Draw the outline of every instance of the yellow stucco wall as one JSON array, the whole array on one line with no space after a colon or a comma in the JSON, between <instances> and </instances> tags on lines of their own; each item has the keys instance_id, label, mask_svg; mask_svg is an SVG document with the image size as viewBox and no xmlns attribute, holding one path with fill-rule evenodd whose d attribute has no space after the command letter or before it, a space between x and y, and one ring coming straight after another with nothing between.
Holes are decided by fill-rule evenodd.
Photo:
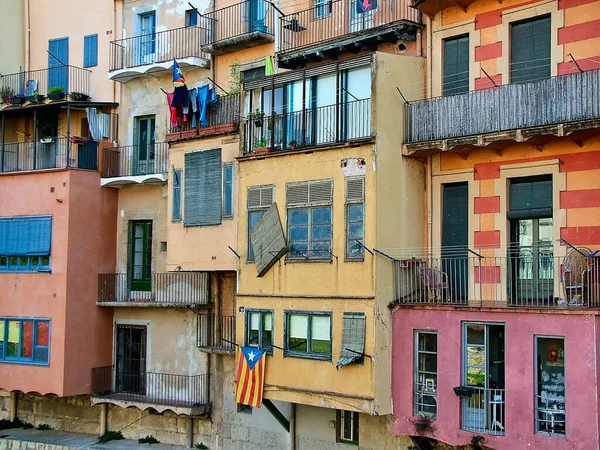
<instances>
[{"instance_id":1,"label":"yellow stucco wall","mask_svg":"<svg viewBox=\"0 0 600 450\"><path fill-rule=\"evenodd\" d=\"M10 18L10 20L4 20L0 30L0 42L6 43L10 42L10 45L3 45L2 52L2 58L0 58L0 73L5 74L18 72L20 67L24 66L24 30L23 7L24 2L5 0L0 3L0 10L4 18Z\"/></svg>"}]
</instances>

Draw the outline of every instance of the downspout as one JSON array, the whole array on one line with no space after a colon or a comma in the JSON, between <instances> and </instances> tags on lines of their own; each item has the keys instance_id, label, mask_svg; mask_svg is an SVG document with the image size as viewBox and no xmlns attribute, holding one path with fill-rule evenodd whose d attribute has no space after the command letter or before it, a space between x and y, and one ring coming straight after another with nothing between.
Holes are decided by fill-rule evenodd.
<instances>
[{"instance_id":1,"label":"downspout","mask_svg":"<svg viewBox=\"0 0 600 450\"><path fill-rule=\"evenodd\" d=\"M30 0L25 0L26 4L26 17L25 24L26 28L25 43L25 53L26 57L25 60L26 66L25 71L30 71L31 68L30 63L31 58L30 49L30 39L31 41L30 32Z\"/></svg>"},{"instance_id":2,"label":"downspout","mask_svg":"<svg viewBox=\"0 0 600 450\"><path fill-rule=\"evenodd\" d=\"M291 402L290 407L290 425L289 429L290 439L290 450L295 450L296 446L296 426L295 422L296 414L295 408L296 404Z\"/></svg>"},{"instance_id":3,"label":"downspout","mask_svg":"<svg viewBox=\"0 0 600 450\"><path fill-rule=\"evenodd\" d=\"M432 210L433 202L433 188L432 159L432 155L427 158L426 174L427 180L427 212L428 234L428 241L429 255L430 261L433 256L432 251L433 245L432 240L433 236L432 223L433 214Z\"/></svg>"},{"instance_id":4,"label":"downspout","mask_svg":"<svg viewBox=\"0 0 600 450\"><path fill-rule=\"evenodd\" d=\"M432 54L432 20L427 15L427 44L426 65L427 77L428 81L427 86L427 98L432 98L432 82L433 78L432 69L432 60L431 62Z\"/></svg>"}]
</instances>

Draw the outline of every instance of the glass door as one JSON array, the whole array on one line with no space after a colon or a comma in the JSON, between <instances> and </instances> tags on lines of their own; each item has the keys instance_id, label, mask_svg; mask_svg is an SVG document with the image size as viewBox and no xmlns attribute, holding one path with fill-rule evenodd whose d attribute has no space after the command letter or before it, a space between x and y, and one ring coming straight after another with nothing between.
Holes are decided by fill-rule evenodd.
<instances>
[{"instance_id":1,"label":"glass door","mask_svg":"<svg viewBox=\"0 0 600 450\"><path fill-rule=\"evenodd\" d=\"M260 32L265 33L268 31L265 22L267 11L267 6L266 1L260 0L248 0L249 16L249 32Z\"/></svg>"},{"instance_id":2,"label":"glass door","mask_svg":"<svg viewBox=\"0 0 600 450\"><path fill-rule=\"evenodd\" d=\"M149 116L151 117L137 118L136 131L136 142L137 146L134 150L134 160L133 175L146 175L155 173L155 116Z\"/></svg>"},{"instance_id":3,"label":"glass door","mask_svg":"<svg viewBox=\"0 0 600 450\"><path fill-rule=\"evenodd\" d=\"M115 390L118 393L122 393L145 394L146 384L145 376L146 372L146 326L121 325L117 325L116 373Z\"/></svg>"},{"instance_id":4,"label":"glass door","mask_svg":"<svg viewBox=\"0 0 600 450\"><path fill-rule=\"evenodd\" d=\"M152 221L131 221L131 260L130 264L131 268L131 291L151 291L151 274L152 252Z\"/></svg>"},{"instance_id":5,"label":"glass door","mask_svg":"<svg viewBox=\"0 0 600 450\"><path fill-rule=\"evenodd\" d=\"M140 59L139 64L149 64L154 62L154 56L156 49L156 17L154 12L151 12L139 15L140 27Z\"/></svg>"}]
</instances>

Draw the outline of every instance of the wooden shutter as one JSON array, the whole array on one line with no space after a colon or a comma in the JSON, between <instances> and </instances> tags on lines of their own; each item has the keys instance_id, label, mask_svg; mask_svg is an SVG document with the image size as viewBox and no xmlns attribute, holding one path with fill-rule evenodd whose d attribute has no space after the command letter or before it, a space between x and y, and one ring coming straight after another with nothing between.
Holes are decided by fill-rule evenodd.
<instances>
[{"instance_id":1,"label":"wooden shutter","mask_svg":"<svg viewBox=\"0 0 600 450\"><path fill-rule=\"evenodd\" d=\"M468 92L469 88L469 35L444 40L443 59L443 95L449 95Z\"/></svg>"},{"instance_id":2,"label":"wooden shutter","mask_svg":"<svg viewBox=\"0 0 600 450\"><path fill-rule=\"evenodd\" d=\"M507 219L528 219L552 217L553 209L553 199L552 176L542 176L540 177L530 177L511 180L510 187L510 191L509 210L507 214Z\"/></svg>"},{"instance_id":3,"label":"wooden shutter","mask_svg":"<svg viewBox=\"0 0 600 450\"><path fill-rule=\"evenodd\" d=\"M346 203L360 203L364 201L364 195L365 181L364 177L350 177L346 179Z\"/></svg>"},{"instance_id":4,"label":"wooden shutter","mask_svg":"<svg viewBox=\"0 0 600 450\"><path fill-rule=\"evenodd\" d=\"M172 221L181 221L181 170L177 170L173 167L172 174L172 181L173 185L172 190L173 197L172 204Z\"/></svg>"},{"instance_id":5,"label":"wooden shutter","mask_svg":"<svg viewBox=\"0 0 600 450\"><path fill-rule=\"evenodd\" d=\"M277 204L273 203L257 224L251 229L250 234L251 242L254 253L256 266L259 277L263 276L287 251L287 246L277 208Z\"/></svg>"},{"instance_id":6,"label":"wooden shutter","mask_svg":"<svg viewBox=\"0 0 600 450\"><path fill-rule=\"evenodd\" d=\"M247 193L247 209L249 210L269 208L273 202L274 194L273 196L274 186L259 186L255 187L249 187Z\"/></svg>"},{"instance_id":7,"label":"wooden shutter","mask_svg":"<svg viewBox=\"0 0 600 450\"><path fill-rule=\"evenodd\" d=\"M511 52L510 83L524 82L528 82L551 77L551 20L549 15L544 17L515 23L511 25L511 33L510 37Z\"/></svg>"},{"instance_id":8,"label":"wooden shutter","mask_svg":"<svg viewBox=\"0 0 600 450\"><path fill-rule=\"evenodd\" d=\"M221 187L222 181L221 149L185 153L185 168L184 217L184 226L196 226L217 225L221 223L222 209L222 191Z\"/></svg>"},{"instance_id":9,"label":"wooden shutter","mask_svg":"<svg viewBox=\"0 0 600 450\"><path fill-rule=\"evenodd\" d=\"M338 362L336 365L337 367L349 364L362 359L364 350L366 319L364 313L356 313L348 312L343 314L342 348Z\"/></svg>"},{"instance_id":10,"label":"wooden shutter","mask_svg":"<svg viewBox=\"0 0 600 450\"><path fill-rule=\"evenodd\" d=\"M286 194L287 206L307 206L325 204L331 204L333 195L333 180L318 180L320 181L315 181L299 183L290 183L286 185Z\"/></svg>"},{"instance_id":11,"label":"wooden shutter","mask_svg":"<svg viewBox=\"0 0 600 450\"><path fill-rule=\"evenodd\" d=\"M84 38L84 67L92 67L97 65L98 61L98 37L97 33L92 35L86 35Z\"/></svg>"},{"instance_id":12,"label":"wooden shutter","mask_svg":"<svg viewBox=\"0 0 600 450\"><path fill-rule=\"evenodd\" d=\"M15 256L46 256L50 254L51 246L51 237L52 217L48 216L43 216L39 217L34 217L12 218L0 219L0 255Z\"/></svg>"}]
</instances>

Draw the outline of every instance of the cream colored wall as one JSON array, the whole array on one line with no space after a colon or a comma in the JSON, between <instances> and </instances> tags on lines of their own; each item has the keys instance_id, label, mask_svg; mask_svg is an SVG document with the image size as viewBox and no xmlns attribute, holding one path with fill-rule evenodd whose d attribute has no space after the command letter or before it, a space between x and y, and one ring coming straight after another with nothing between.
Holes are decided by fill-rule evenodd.
<instances>
[{"instance_id":1,"label":"cream colored wall","mask_svg":"<svg viewBox=\"0 0 600 450\"><path fill-rule=\"evenodd\" d=\"M23 6L24 2L12 0L0 0L0 15L5 18L0 29L0 42L5 43L2 47L2 58L0 58L0 74L7 74L19 72L19 69L24 66L25 59L24 56L24 27Z\"/></svg>"},{"instance_id":2,"label":"cream colored wall","mask_svg":"<svg viewBox=\"0 0 600 450\"><path fill-rule=\"evenodd\" d=\"M396 88L404 92L425 79L425 58L402 56L378 52L375 59L376 69L374 101L374 127L377 132L375 170L376 168L376 204L375 217L376 233L373 240L366 239L367 246L380 249L384 252L388 249L397 250L424 246L425 174L424 166L414 159L402 157L401 150L404 134L404 103ZM376 278L375 282L376 298L374 313L376 318L374 355L377 355L374 388L379 414L391 414L391 337L391 312L387 305L394 300L393 265L391 261L380 255L374 256Z\"/></svg>"},{"instance_id":3,"label":"cream colored wall","mask_svg":"<svg viewBox=\"0 0 600 450\"><path fill-rule=\"evenodd\" d=\"M112 0L84 1L55 0L51 2L36 0L24 0L24 13L26 22L29 16L30 26L30 55L26 55L25 66L32 70L48 68L48 40L58 38L69 37L69 65L83 67L83 48L85 35L98 34L98 66L87 68L91 71L90 82L90 90L93 101L113 102L118 100L115 84L107 78L107 74L109 66L109 46L111 40L115 39L115 32L117 16L117 2ZM28 37L26 33L26 47Z\"/></svg>"},{"instance_id":4,"label":"cream colored wall","mask_svg":"<svg viewBox=\"0 0 600 450\"><path fill-rule=\"evenodd\" d=\"M117 229L117 273L126 273L128 258L128 226L130 220L152 220L152 273L160 273L166 271L167 252L160 252L160 241L167 241L167 185L128 185L119 190Z\"/></svg>"},{"instance_id":5,"label":"cream colored wall","mask_svg":"<svg viewBox=\"0 0 600 450\"><path fill-rule=\"evenodd\" d=\"M170 149L170 164L176 169L182 169L183 179L183 186L181 200L182 217L185 218L185 153L220 148L221 152L222 163L234 162L234 203L233 207L234 215L232 219L222 219L222 224L215 226L206 226L184 227L184 221L171 222L172 200L168 206L168 225L169 253L167 259L167 270L174 270L179 266L184 270L237 270L237 257L228 249L229 245L235 250L238 245L237 230L237 224L239 212L238 203L238 169L235 159L239 154L239 140L233 135L221 137L190 141L179 144L173 144ZM169 174L171 186L172 170ZM168 194L172 197L172 192Z\"/></svg>"},{"instance_id":6,"label":"cream colored wall","mask_svg":"<svg viewBox=\"0 0 600 450\"><path fill-rule=\"evenodd\" d=\"M185 11L192 9L190 3L202 13L207 12L210 4L210 0L168 0L164 1L132 0L126 0L123 9L124 26L122 38L137 36L141 34L138 15L154 11L156 15L156 32L158 32L180 28L185 26Z\"/></svg>"}]
</instances>

